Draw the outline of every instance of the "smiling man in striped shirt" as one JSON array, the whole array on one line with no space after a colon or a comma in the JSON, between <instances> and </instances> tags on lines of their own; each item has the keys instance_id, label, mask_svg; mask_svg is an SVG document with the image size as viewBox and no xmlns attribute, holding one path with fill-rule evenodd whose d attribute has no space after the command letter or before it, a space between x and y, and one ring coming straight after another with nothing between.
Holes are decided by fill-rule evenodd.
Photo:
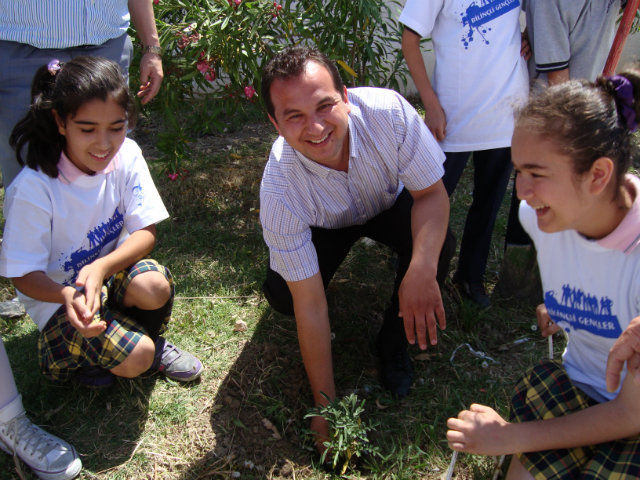
<instances>
[{"instance_id":1,"label":"smiling man in striped shirt","mask_svg":"<svg viewBox=\"0 0 640 480\"><path fill-rule=\"evenodd\" d=\"M260 198L263 233L270 252L270 260L263 289L271 306L282 314L295 315L301 352L316 404L327 404L322 392L332 399L335 395L331 354L330 328L325 290L334 274L355 242L362 237L368 237L392 248L398 255L398 269L390 307L385 311L384 322L376 343L380 362L380 375L383 386L399 397L407 395L413 380L413 369L407 350L407 340L423 348L437 343L436 322L445 329L445 317L439 285L446 275L456 241L447 232L449 201L442 182L444 154L418 114L399 94L390 90L369 88L346 89L334 64L317 50L304 47L289 47L272 59L265 68L262 80L262 93L271 120L280 135L274 144L262 180ZM326 420L314 416L311 428L323 435L329 434Z\"/></svg>"}]
</instances>

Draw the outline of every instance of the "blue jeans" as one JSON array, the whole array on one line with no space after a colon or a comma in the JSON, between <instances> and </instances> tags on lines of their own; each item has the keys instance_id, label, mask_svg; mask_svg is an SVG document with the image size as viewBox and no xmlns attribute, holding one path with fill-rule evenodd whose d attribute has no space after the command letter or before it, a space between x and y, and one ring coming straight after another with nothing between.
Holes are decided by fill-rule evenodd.
<instances>
[{"instance_id":1,"label":"blue jeans","mask_svg":"<svg viewBox=\"0 0 640 480\"><path fill-rule=\"evenodd\" d=\"M460 250L458 268L454 276L455 282L479 283L483 282L496 217L506 190L512 168L510 147L473 152L474 176L473 199L466 220ZM449 196L453 194L469 158L472 152L445 152L446 158L444 165L445 173L442 179Z\"/></svg>"},{"instance_id":2,"label":"blue jeans","mask_svg":"<svg viewBox=\"0 0 640 480\"><path fill-rule=\"evenodd\" d=\"M20 172L22 168L17 162L15 152L9 145L9 137L16 123L27 114L31 101L30 95L33 78L38 69L53 59L57 59L64 63L75 57L84 55L101 56L119 63L124 74L127 75L133 52L133 47L129 36L125 34L117 38L109 40L101 45L78 46L65 49L39 49L30 45L14 42L0 40L0 109L0 165L4 186L7 187Z\"/></svg>"}]
</instances>

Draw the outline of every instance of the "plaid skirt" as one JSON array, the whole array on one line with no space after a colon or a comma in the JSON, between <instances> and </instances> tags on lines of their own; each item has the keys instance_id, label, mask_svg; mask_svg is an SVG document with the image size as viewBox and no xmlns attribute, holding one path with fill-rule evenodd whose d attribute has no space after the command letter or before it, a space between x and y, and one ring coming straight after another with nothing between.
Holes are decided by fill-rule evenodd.
<instances>
[{"instance_id":1,"label":"plaid skirt","mask_svg":"<svg viewBox=\"0 0 640 480\"><path fill-rule=\"evenodd\" d=\"M544 451L517 454L524 467L538 480L549 479L640 479L640 434L628 438L587 447ZM542 420L563 416L592 406L598 403L572 384L561 362L552 360L542 360L539 364L528 370L516 385L510 412L510 421L516 423L529 421Z\"/></svg>"},{"instance_id":2,"label":"plaid skirt","mask_svg":"<svg viewBox=\"0 0 640 480\"><path fill-rule=\"evenodd\" d=\"M173 302L175 288L171 274L167 268L150 259L143 259L132 266L119 272L104 281L100 295L101 305L93 320L104 320L108 327L100 334L92 338L84 338L68 320L65 305L61 306L46 324L38 339L38 354L41 372L48 378L53 380L64 381L72 377L80 368L95 365L108 369L114 368L123 362L146 333L145 328L133 319L125 314L126 309L123 305L124 295L130 281L138 275L150 271L157 271L163 274L171 286L171 297L169 302ZM170 307L161 328L162 333L170 319Z\"/></svg>"}]
</instances>

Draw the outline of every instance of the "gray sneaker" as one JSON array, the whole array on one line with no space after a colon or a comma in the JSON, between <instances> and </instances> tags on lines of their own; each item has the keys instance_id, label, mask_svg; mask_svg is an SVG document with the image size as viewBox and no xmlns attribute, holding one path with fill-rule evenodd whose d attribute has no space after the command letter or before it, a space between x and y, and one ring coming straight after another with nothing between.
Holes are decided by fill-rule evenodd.
<instances>
[{"instance_id":1,"label":"gray sneaker","mask_svg":"<svg viewBox=\"0 0 640 480\"><path fill-rule=\"evenodd\" d=\"M0 410L0 449L13 456L20 473L20 467L16 457L20 458L41 480L69 480L75 478L80 472L83 464L72 446L34 424L27 418L19 395L12 403ZM2 418L12 418L8 421L3 423Z\"/></svg>"},{"instance_id":2,"label":"gray sneaker","mask_svg":"<svg viewBox=\"0 0 640 480\"><path fill-rule=\"evenodd\" d=\"M168 342L160 335L154 344L156 348L154 361L150 369L158 370L170 378L177 381L186 382L192 381L198 378L203 371L203 367L200 361L193 355L180 349L174 345Z\"/></svg>"}]
</instances>

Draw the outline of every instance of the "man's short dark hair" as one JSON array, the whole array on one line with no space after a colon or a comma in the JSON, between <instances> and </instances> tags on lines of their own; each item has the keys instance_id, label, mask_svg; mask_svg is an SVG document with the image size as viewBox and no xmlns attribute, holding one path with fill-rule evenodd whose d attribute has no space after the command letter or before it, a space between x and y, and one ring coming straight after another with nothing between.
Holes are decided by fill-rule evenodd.
<instances>
[{"instance_id":1,"label":"man's short dark hair","mask_svg":"<svg viewBox=\"0 0 640 480\"><path fill-rule=\"evenodd\" d=\"M334 87L344 100L344 84L336 66L327 56L314 47L300 46L287 47L271 59L264 68L262 76L261 89L262 96L266 104L269 115L275 120L275 110L270 95L270 87L274 80L285 80L298 77L304 72L308 62L312 61L326 68L329 72L333 81Z\"/></svg>"}]
</instances>

